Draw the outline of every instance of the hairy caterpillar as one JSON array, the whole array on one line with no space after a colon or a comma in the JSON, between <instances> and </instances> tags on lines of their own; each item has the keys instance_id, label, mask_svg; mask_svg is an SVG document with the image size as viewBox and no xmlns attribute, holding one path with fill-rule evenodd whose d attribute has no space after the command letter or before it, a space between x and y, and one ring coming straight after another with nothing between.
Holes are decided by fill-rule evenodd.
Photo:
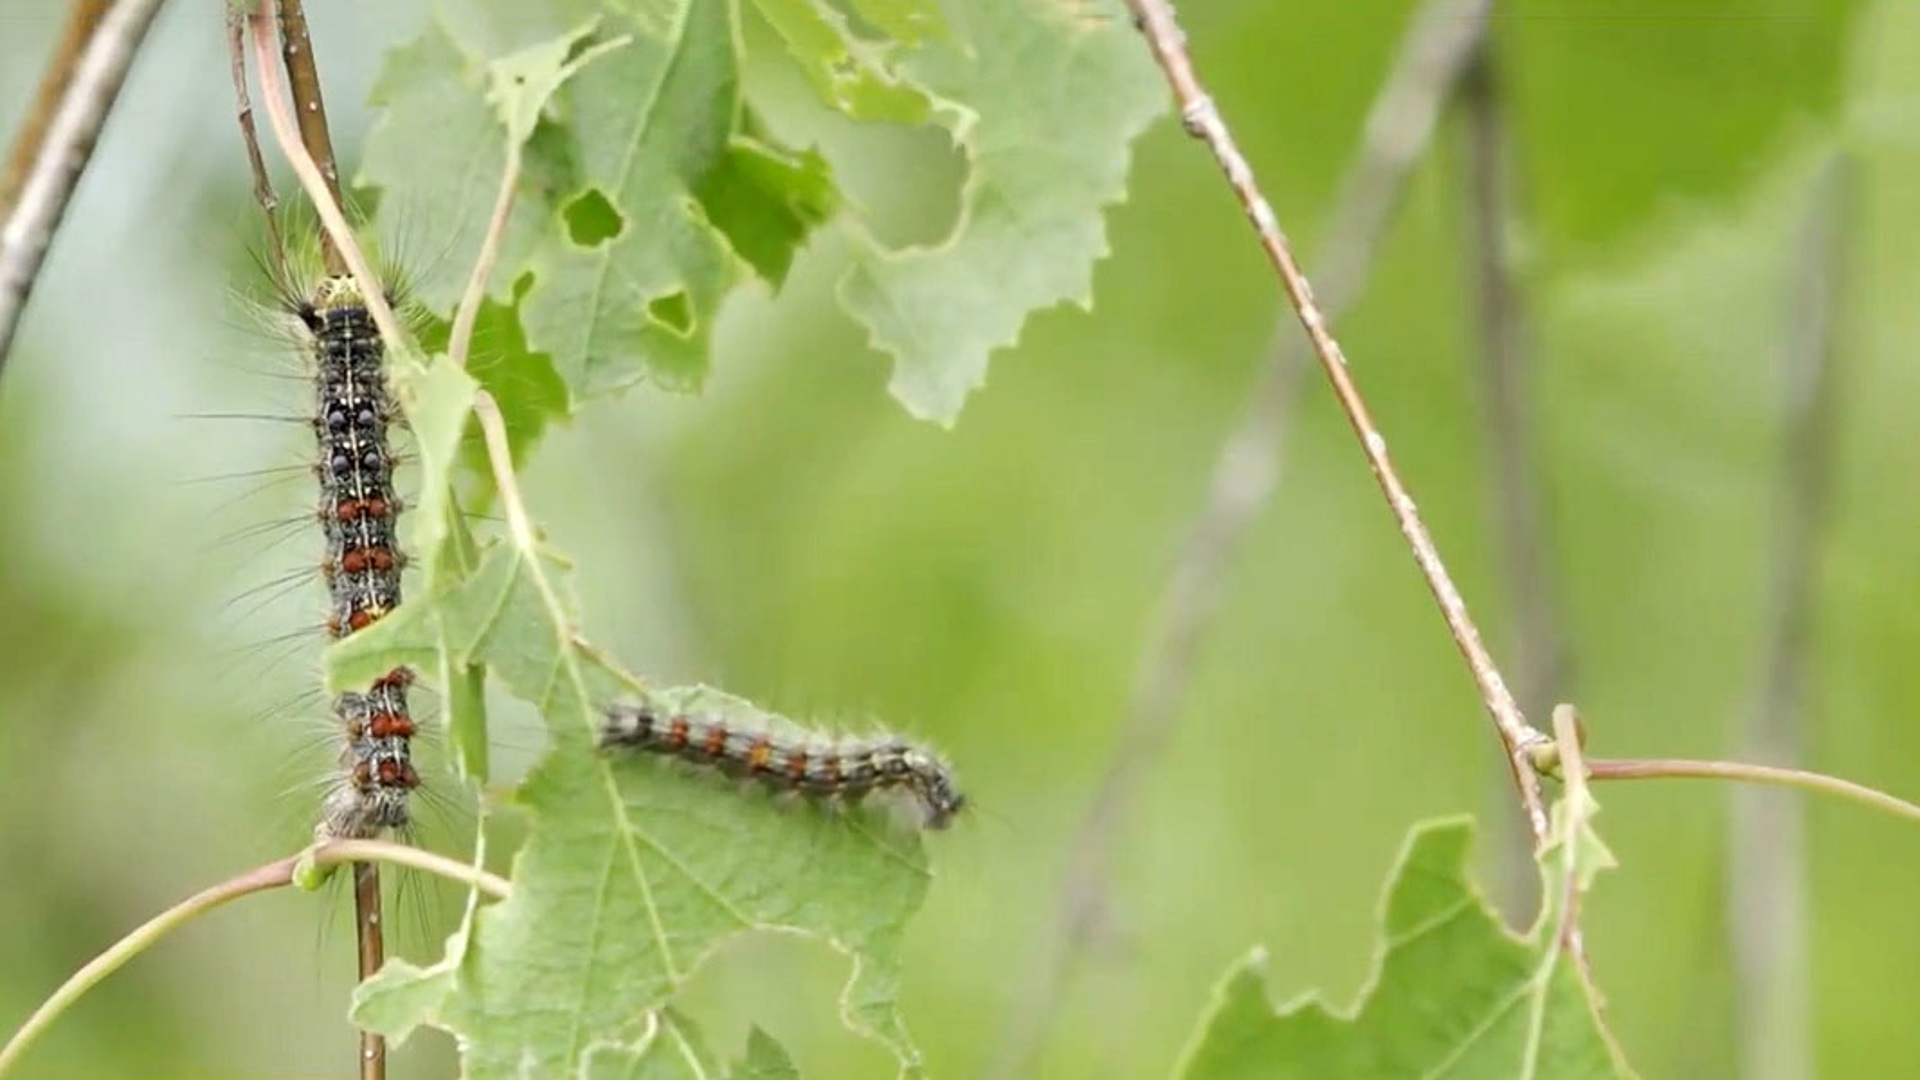
<instances>
[{"instance_id":1,"label":"hairy caterpillar","mask_svg":"<svg viewBox=\"0 0 1920 1080\"><path fill-rule=\"evenodd\" d=\"M384 345L356 283L346 276L329 276L295 310L308 335L314 366L315 409L313 423L318 452L319 509L326 549L321 566L331 605L325 626L330 637L339 638L372 624L400 603L403 556L396 543L396 521L404 506L393 488L393 458L387 433L398 412L386 385ZM341 775L323 801L317 834L327 837L367 837L408 826L410 797L419 780L410 755L414 726L406 697L411 673L401 668L376 681L366 691L342 693L332 705L345 737L340 754Z\"/></svg>"},{"instance_id":2,"label":"hairy caterpillar","mask_svg":"<svg viewBox=\"0 0 1920 1080\"><path fill-rule=\"evenodd\" d=\"M930 750L890 737L804 743L715 715L667 713L645 704L617 704L606 708L599 743L603 751L639 750L718 770L724 775L750 779L772 789L855 803L875 791L901 791L914 799L923 828L945 829L968 804L944 761Z\"/></svg>"}]
</instances>

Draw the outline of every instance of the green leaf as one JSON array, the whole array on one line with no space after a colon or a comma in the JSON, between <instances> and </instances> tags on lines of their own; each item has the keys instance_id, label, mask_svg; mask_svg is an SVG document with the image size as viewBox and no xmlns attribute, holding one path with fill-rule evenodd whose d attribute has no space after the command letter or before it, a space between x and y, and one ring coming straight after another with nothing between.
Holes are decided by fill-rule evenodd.
<instances>
[{"instance_id":1,"label":"green leaf","mask_svg":"<svg viewBox=\"0 0 1920 1080\"><path fill-rule=\"evenodd\" d=\"M735 135L722 161L703 178L696 194L705 213L725 234L732 247L762 278L777 288L783 282L796 252L812 229L826 221L838 207L839 197L825 160L812 150L799 154L749 135Z\"/></svg>"},{"instance_id":2,"label":"green leaf","mask_svg":"<svg viewBox=\"0 0 1920 1080\"><path fill-rule=\"evenodd\" d=\"M592 1047L584 1060L582 1074L588 1080L707 1080L721 1075L721 1067L689 1020L670 1010L649 1018L647 1032L630 1044L603 1044Z\"/></svg>"},{"instance_id":3,"label":"green leaf","mask_svg":"<svg viewBox=\"0 0 1920 1080\"><path fill-rule=\"evenodd\" d=\"M530 139L551 97L571 78L594 59L628 43L627 37L589 42L599 20L592 20L560 37L532 46L488 64L488 99L505 131L509 144L522 144Z\"/></svg>"},{"instance_id":4,"label":"green leaf","mask_svg":"<svg viewBox=\"0 0 1920 1080\"><path fill-rule=\"evenodd\" d=\"M880 47L854 36L844 17L823 0L755 0L756 6L785 43L790 54L826 104L857 120L916 124L926 121L933 106L922 88L902 78Z\"/></svg>"},{"instance_id":5,"label":"green leaf","mask_svg":"<svg viewBox=\"0 0 1920 1080\"><path fill-rule=\"evenodd\" d=\"M526 137L525 158L490 295L500 303L516 302L526 348L515 357L542 356L571 393L563 404L544 394L532 408L547 420L566 415L579 398L648 378L672 387L696 387L705 374L713 320L746 264L776 285L805 237L839 202L823 163L754 133L738 100L737 28L733 3L592 4L578 0L533 12L515 0L474 0L457 6L460 30L519 50L491 64L441 17L431 20L418 39L390 53L372 97L380 115L369 137L360 183L380 188L383 231L419 232L445 242L446 257L413 270L415 295L428 309L447 319L465 282L462 267L481 242L505 159L502 122ZM549 41L525 44L527 32L570 26ZM475 368L489 348L484 338L476 345Z\"/></svg>"},{"instance_id":6,"label":"green leaf","mask_svg":"<svg viewBox=\"0 0 1920 1080\"><path fill-rule=\"evenodd\" d=\"M696 387L704 376L713 324L721 301L738 279L739 263L720 232L706 218L694 193L726 159L739 110L734 4L698 1L634 14L623 28L634 43L586 70L566 88L566 123L544 155L562 154L578 172L576 185L559 196L557 225L541 234L525 266L534 275L522 316L531 348L548 353L577 397L623 386L647 376L674 387ZM567 226L582 205L614 214L617 230L608 238L583 236Z\"/></svg>"},{"instance_id":7,"label":"green leaf","mask_svg":"<svg viewBox=\"0 0 1920 1080\"><path fill-rule=\"evenodd\" d=\"M1463 818L1418 825L1411 833L1384 902L1381 955L1374 975L1352 1015L1339 1015L1313 997L1275 1011L1268 996L1264 954L1257 950L1228 973L1177 1074L1185 1080L1281 1080L1285 1078L1528 1077L1557 1080L1627 1077L1633 1075L1599 1019L1597 998L1561 945L1561 899L1600 865L1584 858L1571 863L1550 853L1545 858L1549 907L1529 937L1513 936L1466 880L1466 860L1473 829ZM1581 836L1589 834L1590 808L1561 813L1557 842L1576 841L1560 850L1595 851Z\"/></svg>"},{"instance_id":8,"label":"green leaf","mask_svg":"<svg viewBox=\"0 0 1920 1080\"><path fill-rule=\"evenodd\" d=\"M885 35L896 41L910 45L919 43L927 38L940 36L950 32L936 0L852 0L852 7L860 16Z\"/></svg>"},{"instance_id":9,"label":"green leaf","mask_svg":"<svg viewBox=\"0 0 1920 1080\"><path fill-rule=\"evenodd\" d=\"M1124 20L1089 18L1057 0L972 0L966 7L968 40L931 40L901 61L904 74L966 110L941 117L970 160L959 219L950 235L934 246L891 252L864 241L840 289L842 303L869 330L871 343L894 357L891 391L914 416L951 424L969 393L983 384L991 350L1013 344L1030 313L1066 301L1091 306L1092 263L1108 251L1102 209L1124 198L1130 141L1164 108L1166 92L1141 43Z\"/></svg>"},{"instance_id":10,"label":"green leaf","mask_svg":"<svg viewBox=\"0 0 1920 1080\"><path fill-rule=\"evenodd\" d=\"M585 646L576 635L564 564L521 541L494 544L471 577L440 594L406 606L331 651L329 677L347 682L445 644L456 662L486 665L510 692L537 705L550 727L551 749L513 796L532 816L529 839L515 857L512 899L479 911L470 940L433 969L391 967L362 995L361 1021L398 1035L425 1021L461 1037L467 1076L572 1075L596 1044L630 1038L648 1011L661 1007L725 939L752 930L776 929L816 936L855 958L842 1012L850 1027L888 1044L909 1072L919 1065L895 1006L900 931L924 897L928 875L918 835L892 826L878 809L834 812L816 806L785 806L770 796L681 772L654 758L609 758L593 749L604 705L618 698L645 698L665 710L701 710L803 734L788 722L706 687L650 692Z\"/></svg>"},{"instance_id":11,"label":"green leaf","mask_svg":"<svg viewBox=\"0 0 1920 1080\"><path fill-rule=\"evenodd\" d=\"M486 299L480 307L474 327L474 347L469 356L468 374L491 394L501 411L513 461L521 465L554 421L568 417L572 405L567 387L553 366L551 357L529 350L515 304ZM463 467L459 477L462 494L469 505L481 509L493 498L493 475L477 425L469 421L459 441L458 457ZM447 320L429 319L421 333L422 344L430 350L445 351L451 327Z\"/></svg>"},{"instance_id":12,"label":"green leaf","mask_svg":"<svg viewBox=\"0 0 1920 1080\"><path fill-rule=\"evenodd\" d=\"M733 1080L799 1080L799 1073L782 1047L767 1033L755 1025L749 1033L745 1060L732 1073Z\"/></svg>"},{"instance_id":13,"label":"green leaf","mask_svg":"<svg viewBox=\"0 0 1920 1080\"><path fill-rule=\"evenodd\" d=\"M486 101L487 70L484 58L471 53L437 18L430 18L419 38L388 51L370 97L377 115L365 144L356 184L382 190L376 216L381 234L400 237L404 260L415 236L435 246L418 265L405 266L411 296L431 312L448 316L457 302L474 255L478 252L505 159L499 124ZM538 202L523 198L516 203L513 225L508 231L503 264L510 264L516 246L540 227Z\"/></svg>"},{"instance_id":14,"label":"green leaf","mask_svg":"<svg viewBox=\"0 0 1920 1080\"><path fill-rule=\"evenodd\" d=\"M425 559L420 579L429 592L439 578L447 544L452 535L451 477L453 461L478 388L473 379L441 353L423 365L396 353L390 357L391 384L412 431L414 453L420 464L420 498L409 517L408 546Z\"/></svg>"},{"instance_id":15,"label":"green leaf","mask_svg":"<svg viewBox=\"0 0 1920 1080\"><path fill-rule=\"evenodd\" d=\"M582 1073L589 1080L714 1080L723 1074L716 1058L705 1045L694 1025L685 1017L669 1009L651 1019L646 1033L630 1044L595 1046L589 1053ZM725 1075L734 1080L799 1080L782 1048L757 1027L750 1031L746 1063Z\"/></svg>"}]
</instances>

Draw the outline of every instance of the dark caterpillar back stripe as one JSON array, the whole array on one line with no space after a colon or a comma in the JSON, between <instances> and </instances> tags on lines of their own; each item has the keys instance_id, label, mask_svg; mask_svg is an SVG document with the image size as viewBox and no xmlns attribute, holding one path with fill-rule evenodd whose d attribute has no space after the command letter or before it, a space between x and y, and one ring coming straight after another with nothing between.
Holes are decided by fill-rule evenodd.
<instances>
[{"instance_id":1,"label":"dark caterpillar back stripe","mask_svg":"<svg viewBox=\"0 0 1920 1080\"><path fill-rule=\"evenodd\" d=\"M966 797L956 789L950 768L933 752L895 738L849 739L808 745L713 715L664 713L646 704L618 704L607 708L599 740L602 750L637 750L658 754L719 771L724 775L752 779L772 789L855 802L876 791L903 791L915 799L924 828L943 829L966 807Z\"/></svg>"},{"instance_id":2,"label":"dark caterpillar back stripe","mask_svg":"<svg viewBox=\"0 0 1920 1080\"><path fill-rule=\"evenodd\" d=\"M400 604L403 557L396 542L396 522L402 506L393 489L393 460L387 430L397 411L386 385L384 345L355 283L347 277L328 277L297 313L311 336L315 381L315 431L319 457L315 468L321 495L319 514L327 545L322 567L331 602L326 628L335 639L364 629ZM365 838L409 824L409 796L419 781L410 756L414 727L406 697L411 674L401 668L376 681L365 692L340 694L333 705L344 734L340 778L324 802L318 831L326 836Z\"/></svg>"}]
</instances>

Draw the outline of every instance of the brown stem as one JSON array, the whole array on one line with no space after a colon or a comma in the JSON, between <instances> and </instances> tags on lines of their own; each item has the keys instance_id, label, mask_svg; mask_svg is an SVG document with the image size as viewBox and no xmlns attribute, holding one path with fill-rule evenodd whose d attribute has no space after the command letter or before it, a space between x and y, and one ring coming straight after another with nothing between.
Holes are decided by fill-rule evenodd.
<instances>
[{"instance_id":1,"label":"brown stem","mask_svg":"<svg viewBox=\"0 0 1920 1080\"><path fill-rule=\"evenodd\" d=\"M296 112L301 141L318 169L334 204L343 206L337 168L315 57L301 0L278 0L279 28L282 55ZM323 230L320 237L323 262L327 275L338 276L348 273L347 264L329 234Z\"/></svg>"},{"instance_id":2,"label":"brown stem","mask_svg":"<svg viewBox=\"0 0 1920 1080\"><path fill-rule=\"evenodd\" d=\"M297 122L300 143L311 168L318 173L325 201L337 215L342 204L338 173L309 28L300 0L278 0L278 20L281 51ZM376 863L354 863L354 885L358 971L362 981L370 977L384 965L385 953L380 873ZM358 1035L360 1080L387 1080L387 1046L383 1036L363 1029ZM276 134L282 134L283 112L270 57L266 56L264 27L256 15L254 27L256 52L262 66L261 76ZM321 230L322 261L327 275L338 276L350 273L350 262L330 230ZM252 134L251 110L243 105L242 123L255 173L257 191L267 183ZM242 77L236 90L245 90Z\"/></svg>"},{"instance_id":3,"label":"brown stem","mask_svg":"<svg viewBox=\"0 0 1920 1080\"><path fill-rule=\"evenodd\" d=\"M339 204L327 188L326 179L300 140L273 54L273 26L268 17L255 13L248 15L248 32L256 70L261 83L263 102L275 141L312 203L320 221L349 273L361 287L362 299L383 339L389 343L406 343L411 340L397 320L378 279L356 243Z\"/></svg>"},{"instance_id":4,"label":"brown stem","mask_svg":"<svg viewBox=\"0 0 1920 1080\"><path fill-rule=\"evenodd\" d=\"M275 287L286 291L292 287L287 271L285 250L278 219L278 199L269 176L259 145L246 72L245 22L243 13L236 9L229 13L227 26L231 77L236 103L236 116L249 166L256 201L262 209L268 236L268 257Z\"/></svg>"},{"instance_id":5,"label":"brown stem","mask_svg":"<svg viewBox=\"0 0 1920 1080\"><path fill-rule=\"evenodd\" d=\"M1178 721L1230 567L1250 528L1269 503L1279 481L1282 443L1309 357L1289 317L1276 333L1270 360L1257 377L1239 427L1224 441L1213 467L1208 493L1161 588L1154 615L1140 646L1128 708L1098 790L1068 847L1067 871L1058 888L1053 945L1009 1011L1005 1037L987 1075L1008 1080L1029 1074L1080 959L1102 932L1106 920L1114 851L1139 785ZM1440 110L1484 31L1487 0L1427 0L1413 17L1371 106L1362 139L1339 185L1323 245L1329 310L1335 316L1362 293L1381 239L1414 165L1425 153Z\"/></svg>"},{"instance_id":6,"label":"brown stem","mask_svg":"<svg viewBox=\"0 0 1920 1080\"><path fill-rule=\"evenodd\" d=\"M74 76L81 55L98 28L112 0L74 0L60 40L56 45L0 174L0 220L4 220L24 184L32 164L38 157L57 108Z\"/></svg>"},{"instance_id":7,"label":"brown stem","mask_svg":"<svg viewBox=\"0 0 1920 1080\"><path fill-rule=\"evenodd\" d=\"M0 226L0 372L4 367L18 324L76 184L91 157L100 132L122 86L132 62L163 0L117 0L88 40L10 208Z\"/></svg>"},{"instance_id":8,"label":"brown stem","mask_svg":"<svg viewBox=\"0 0 1920 1080\"><path fill-rule=\"evenodd\" d=\"M358 975L364 981L379 971L385 960L380 866L375 863L353 863L356 930L358 945ZM359 1069L361 1080L386 1080L387 1047L384 1037L363 1029L359 1035L360 1054Z\"/></svg>"},{"instance_id":9,"label":"brown stem","mask_svg":"<svg viewBox=\"0 0 1920 1080\"><path fill-rule=\"evenodd\" d=\"M1347 361L1282 232L1272 208L1258 187L1252 170L1196 74L1185 48L1185 39L1166 0L1126 0L1174 94L1186 130L1210 149L1245 211L1305 331L1419 567L1468 666L1506 755L1518 798L1537 847L1548 838L1549 827L1538 780L1528 756L1531 750L1551 740L1527 722L1503 679L1387 451L1387 445L1348 370Z\"/></svg>"}]
</instances>

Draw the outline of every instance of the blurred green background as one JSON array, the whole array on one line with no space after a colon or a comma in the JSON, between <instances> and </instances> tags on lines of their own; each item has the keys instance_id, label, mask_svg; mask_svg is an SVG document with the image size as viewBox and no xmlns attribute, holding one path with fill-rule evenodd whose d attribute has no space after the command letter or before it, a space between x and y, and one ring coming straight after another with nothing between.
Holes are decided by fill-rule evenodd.
<instances>
[{"instance_id":1,"label":"blurred green background","mask_svg":"<svg viewBox=\"0 0 1920 1080\"><path fill-rule=\"evenodd\" d=\"M1042 313L950 432L909 420L885 395L886 365L832 307L845 239L823 232L778 299L751 290L730 303L706 394L597 401L542 449L526 482L535 511L578 562L590 631L638 670L673 681L708 680L790 713L852 723L875 717L938 741L985 811L931 846L939 878L909 940L906 1014L942 1080L979 1075L1050 931L1064 844L1101 773L1153 598L1270 341L1278 301L1270 275L1207 156L1164 121L1139 143L1131 200L1114 213L1094 310ZM1920 792L1919 558L1920 384L1920 11L1904 0L1522 0L1500 4L1494 32L1517 162L1516 268L1529 309L1528 355L1550 562L1593 751L1608 756L1729 754L1759 692L1799 252L1817 172L1837 153L1851 162L1839 248L1836 471L1818 549L1804 734L1813 766L1910 795ZM190 480L302 463L299 431L186 419L193 412L301 406L280 346L244 324L252 217L213 5L180 3L165 12L68 215L0 396L0 950L0 1027L10 1028L86 957L175 899L304 841L319 707L271 708L314 684L317 643L260 644L319 617L318 583L250 614L235 594L311 558L306 536L220 542L236 529L301 512L304 485ZM1264 942L1281 998L1316 987L1345 1002L1369 972L1374 902L1406 827L1428 814L1499 811L1504 777L1476 697L1331 397L1314 375L1293 418L1280 490L1238 559L1190 701L1126 826L1114 927L1075 982L1035 1075L1064 1078L1164 1076L1228 962ZM26 1075L325 1077L349 1072L350 924L343 899L285 893L247 900L167 941L90 995L28 1059ZM1340 325L1345 346L1409 483L1499 655L1515 652L1492 498L1468 233L1464 130L1454 110L1413 179L1365 298ZM1619 1035L1648 1077L1731 1077L1740 1040L1725 918L1727 790L1678 784L1601 789L1603 831L1622 860L1587 906L1587 941ZM1410 3L1191 0L1182 7L1198 62L1307 260ZM1812 1035L1820 1076L1920 1076L1911 984L1920 963L1920 833L1848 805L1808 805ZM687 1005L731 1055L750 1020L770 1029L812 1078L890 1076L890 1062L836 1024L842 957L798 939L736 945L700 976ZM894 241L939 236L954 209L956 167L935 136L862 132L814 107L764 47L749 82L783 132L846 149L841 181ZM379 52L413 33L423 5L314 4L315 35L341 142L356 145ZM62 17L54 0L8 0L0 15L0 132L16 124ZM399 1052L395 1075L450 1075L450 1047L430 1034Z\"/></svg>"}]
</instances>

